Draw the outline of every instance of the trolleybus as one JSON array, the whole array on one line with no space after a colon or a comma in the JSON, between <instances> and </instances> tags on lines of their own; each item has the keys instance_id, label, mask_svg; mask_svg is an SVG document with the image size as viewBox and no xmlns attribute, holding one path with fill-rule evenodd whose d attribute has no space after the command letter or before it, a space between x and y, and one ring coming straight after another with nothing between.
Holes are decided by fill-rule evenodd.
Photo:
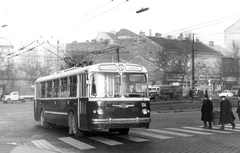
<instances>
[{"instance_id":1,"label":"trolleybus","mask_svg":"<svg viewBox=\"0 0 240 153\"><path fill-rule=\"evenodd\" d=\"M128 134L130 128L149 128L151 120L150 115L150 101L148 91L148 76L146 68L140 65L127 63L102 63L83 67L75 67L57 72L51 75L43 77L37 79L35 83L34 112L34 117L36 121L40 121L42 127L47 128L50 126L60 125L69 127L69 134L73 134L77 137L83 136L86 132L90 132L98 130L102 130L112 132L119 132L119 134ZM135 92L131 93L128 89L130 85L135 88Z\"/></svg>"}]
</instances>

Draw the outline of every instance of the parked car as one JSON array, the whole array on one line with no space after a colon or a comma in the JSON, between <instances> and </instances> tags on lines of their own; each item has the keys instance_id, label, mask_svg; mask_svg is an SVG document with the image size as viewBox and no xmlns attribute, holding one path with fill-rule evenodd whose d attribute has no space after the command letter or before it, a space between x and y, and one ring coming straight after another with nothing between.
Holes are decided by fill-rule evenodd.
<instances>
[{"instance_id":1,"label":"parked car","mask_svg":"<svg viewBox=\"0 0 240 153\"><path fill-rule=\"evenodd\" d=\"M20 101L25 102L26 98L27 99L33 100L34 99L34 95L19 95L21 94L17 91L14 91L8 94L7 93L3 95L2 100L4 103L13 103L15 101Z\"/></svg>"},{"instance_id":2,"label":"parked car","mask_svg":"<svg viewBox=\"0 0 240 153\"><path fill-rule=\"evenodd\" d=\"M233 97L235 95L229 90L223 90L220 94L219 92L219 97L224 96L229 97Z\"/></svg>"},{"instance_id":3,"label":"parked car","mask_svg":"<svg viewBox=\"0 0 240 153\"><path fill-rule=\"evenodd\" d=\"M240 86L234 86L231 88L231 92L235 95L233 96L237 96L238 95L238 91L240 88Z\"/></svg>"}]
</instances>

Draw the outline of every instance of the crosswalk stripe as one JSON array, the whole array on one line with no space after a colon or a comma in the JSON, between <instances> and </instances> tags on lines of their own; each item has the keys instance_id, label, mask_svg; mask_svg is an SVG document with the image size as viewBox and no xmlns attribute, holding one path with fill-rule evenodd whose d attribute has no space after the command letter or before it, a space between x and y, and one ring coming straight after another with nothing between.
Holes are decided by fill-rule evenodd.
<instances>
[{"instance_id":1,"label":"crosswalk stripe","mask_svg":"<svg viewBox=\"0 0 240 153\"><path fill-rule=\"evenodd\" d=\"M64 137L62 138L57 138L60 140L68 144L77 148L81 150L90 149L92 149L96 147L87 144L78 140L74 139L70 137Z\"/></svg>"},{"instance_id":2,"label":"crosswalk stripe","mask_svg":"<svg viewBox=\"0 0 240 153\"><path fill-rule=\"evenodd\" d=\"M213 133L204 132L189 130L184 129L172 128L166 128L164 129L170 130L179 131L189 133L199 134L204 135L213 135Z\"/></svg>"},{"instance_id":3,"label":"crosswalk stripe","mask_svg":"<svg viewBox=\"0 0 240 153\"><path fill-rule=\"evenodd\" d=\"M238 129L232 129L232 126L231 128L225 127L225 130L236 132L240 132L240 130Z\"/></svg>"},{"instance_id":4,"label":"crosswalk stripe","mask_svg":"<svg viewBox=\"0 0 240 153\"><path fill-rule=\"evenodd\" d=\"M131 133L134 133L147 136L156 138L161 139L169 139L174 137L172 137L162 135L158 135L146 132L135 131L131 131Z\"/></svg>"},{"instance_id":5,"label":"crosswalk stripe","mask_svg":"<svg viewBox=\"0 0 240 153\"><path fill-rule=\"evenodd\" d=\"M213 127L211 128L213 129L206 129L195 127L183 127L183 128L195 130L206 131L218 133L226 133L224 134L228 133L232 133L233 132L221 131Z\"/></svg>"},{"instance_id":6,"label":"crosswalk stripe","mask_svg":"<svg viewBox=\"0 0 240 153\"><path fill-rule=\"evenodd\" d=\"M170 131L163 130L153 129L146 129L147 131L151 131L161 133L173 135L186 137L190 136L194 136L192 135L181 133Z\"/></svg>"},{"instance_id":7,"label":"crosswalk stripe","mask_svg":"<svg viewBox=\"0 0 240 153\"><path fill-rule=\"evenodd\" d=\"M148 139L145 139L133 136L129 135L119 135L115 136L118 137L122 138L136 142L140 142L149 141Z\"/></svg>"},{"instance_id":8,"label":"crosswalk stripe","mask_svg":"<svg viewBox=\"0 0 240 153\"><path fill-rule=\"evenodd\" d=\"M102 137L97 137L99 136L95 137L89 137L89 139L90 139L106 144L112 146L116 145L120 145L123 144L123 143L113 140Z\"/></svg>"},{"instance_id":9,"label":"crosswalk stripe","mask_svg":"<svg viewBox=\"0 0 240 153\"><path fill-rule=\"evenodd\" d=\"M48 142L45 140L35 140L31 141L34 145L41 149L51 150L59 152L63 152L61 150L56 147L52 145Z\"/></svg>"},{"instance_id":10,"label":"crosswalk stripe","mask_svg":"<svg viewBox=\"0 0 240 153\"><path fill-rule=\"evenodd\" d=\"M225 127L232 128L232 125L225 125ZM240 127L236 126L235 125L235 129L240 129Z\"/></svg>"}]
</instances>

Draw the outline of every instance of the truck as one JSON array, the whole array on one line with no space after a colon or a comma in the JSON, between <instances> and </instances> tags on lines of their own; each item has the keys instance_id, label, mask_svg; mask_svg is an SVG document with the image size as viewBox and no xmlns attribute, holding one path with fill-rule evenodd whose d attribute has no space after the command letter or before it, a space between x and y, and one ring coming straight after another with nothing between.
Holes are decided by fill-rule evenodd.
<instances>
[{"instance_id":1,"label":"truck","mask_svg":"<svg viewBox=\"0 0 240 153\"><path fill-rule=\"evenodd\" d=\"M183 88L182 86L172 85L152 85L154 86L149 86L149 91L150 99L155 101L157 102L161 100L161 99L165 100L176 99L180 99L183 95Z\"/></svg>"},{"instance_id":2,"label":"truck","mask_svg":"<svg viewBox=\"0 0 240 153\"><path fill-rule=\"evenodd\" d=\"M11 92L9 93L11 94L4 94L2 98L3 103L12 103L16 101L18 101L25 102L28 98L28 100L32 100L34 99L34 95L20 95L19 91L13 91Z\"/></svg>"}]
</instances>

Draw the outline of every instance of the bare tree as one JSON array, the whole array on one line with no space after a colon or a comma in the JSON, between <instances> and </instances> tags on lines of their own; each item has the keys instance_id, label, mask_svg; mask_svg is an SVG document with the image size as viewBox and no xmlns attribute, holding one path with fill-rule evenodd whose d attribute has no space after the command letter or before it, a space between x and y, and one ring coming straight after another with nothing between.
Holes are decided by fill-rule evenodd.
<instances>
[{"instance_id":1,"label":"bare tree","mask_svg":"<svg viewBox=\"0 0 240 153\"><path fill-rule=\"evenodd\" d=\"M183 84L183 82L187 74L188 75L189 74L191 70L190 67L190 60L192 56L192 45L191 36L184 40L172 40L166 41L164 45L164 49L159 53L159 67L164 70L166 78L170 76L180 77L181 81L181 84Z\"/></svg>"},{"instance_id":2,"label":"bare tree","mask_svg":"<svg viewBox=\"0 0 240 153\"><path fill-rule=\"evenodd\" d=\"M2 84L7 86L9 83L13 83L12 84L13 87L14 85L13 81L16 76L16 72L15 74L16 71L14 67L14 64L9 60L8 60L4 62L1 62L0 77L2 81Z\"/></svg>"},{"instance_id":3,"label":"bare tree","mask_svg":"<svg viewBox=\"0 0 240 153\"><path fill-rule=\"evenodd\" d=\"M40 61L39 57L35 56L31 55L33 54L28 54L28 56L24 56L20 65L18 68L20 72L20 75L25 76L27 80L27 84L28 86L32 86L37 78L48 75L52 72L53 68L54 60L51 58L53 57L48 55L48 54L44 57L42 61Z\"/></svg>"},{"instance_id":4,"label":"bare tree","mask_svg":"<svg viewBox=\"0 0 240 153\"><path fill-rule=\"evenodd\" d=\"M70 56L66 56L63 60L65 61L66 65L62 67L62 69L69 68L75 66L80 66L87 62L92 63L94 59L92 55L94 54L90 54L88 51L78 50L69 50L65 52L67 53L66 54Z\"/></svg>"},{"instance_id":5,"label":"bare tree","mask_svg":"<svg viewBox=\"0 0 240 153\"><path fill-rule=\"evenodd\" d=\"M229 56L232 57L232 58L234 65L229 65L229 68L226 68L232 71L231 72L229 71L231 73L226 74L228 73L223 74L227 77L231 76L236 78L237 82L239 79L239 75L240 77L239 71L239 67L240 51L240 45L239 41L235 40L232 40L230 47L231 51L229 52Z\"/></svg>"}]
</instances>

